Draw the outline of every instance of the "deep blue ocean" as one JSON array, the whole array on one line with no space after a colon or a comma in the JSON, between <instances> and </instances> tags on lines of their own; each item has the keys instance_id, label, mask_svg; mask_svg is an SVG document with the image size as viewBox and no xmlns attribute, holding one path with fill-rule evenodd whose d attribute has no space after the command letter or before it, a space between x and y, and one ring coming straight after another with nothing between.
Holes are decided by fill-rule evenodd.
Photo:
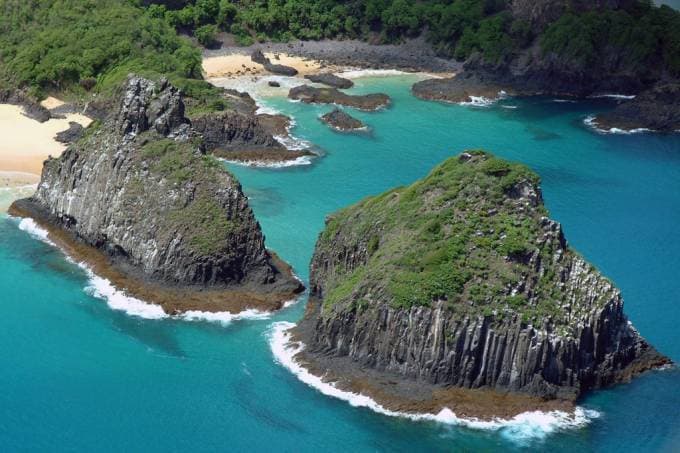
<instances>
[{"instance_id":1,"label":"deep blue ocean","mask_svg":"<svg viewBox=\"0 0 680 453\"><path fill-rule=\"evenodd\" d=\"M546 451L680 451L680 370L651 371L632 383L597 392L580 402L581 406L601 414L581 427L558 429L527 425L485 430L385 416L318 393L274 360L269 339L273 322L300 320L304 309L304 300L266 319L217 322L142 318L110 307L105 300L90 295L91 278L57 250L18 228L18 222L0 213L0 451L342 451L510 451L528 448ZM589 114L614 107L615 99L597 99L576 103L556 102L552 99L507 99L486 109L419 101L409 93L414 76L359 78L354 92L384 91L393 97L392 108L373 113L351 112L371 126L370 134L350 135L332 132L317 118L331 108L289 102L283 97L266 99L268 105L296 118L295 135L315 145L325 155L310 165L276 170L228 165L241 181L266 234L267 245L292 264L300 277L307 281L309 260L326 215L359 199L420 178L441 161L466 149L483 148L502 157L525 163L541 175L545 200L552 217L562 222L568 242L622 289L627 315L644 336L663 353L680 362L680 135L609 135L596 133L582 123ZM0 190L0 207L13 195Z\"/></svg>"}]
</instances>

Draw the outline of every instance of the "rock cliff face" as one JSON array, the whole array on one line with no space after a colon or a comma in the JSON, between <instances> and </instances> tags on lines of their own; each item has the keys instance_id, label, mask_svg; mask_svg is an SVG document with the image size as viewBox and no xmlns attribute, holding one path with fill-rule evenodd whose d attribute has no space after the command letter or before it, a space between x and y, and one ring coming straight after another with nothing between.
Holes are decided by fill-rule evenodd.
<instances>
[{"instance_id":1,"label":"rock cliff face","mask_svg":"<svg viewBox=\"0 0 680 453\"><path fill-rule=\"evenodd\" d=\"M201 132L193 129L184 114L184 106L180 92L165 81L157 83L131 76L122 94L119 107L104 121L87 129L84 137L69 147L60 158L46 161L37 191L33 197L16 203L13 211L34 217L70 233L74 239L101 251L115 267L127 274L148 283L200 291L237 289L257 294L276 294L288 298L302 287L265 248L263 235L237 180L200 147Z\"/></svg>"},{"instance_id":2,"label":"rock cliff face","mask_svg":"<svg viewBox=\"0 0 680 453\"><path fill-rule=\"evenodd\" d=\"M443 388L485 389L548 399L573 400L587 391L623 381L644 370L669 362L643 339L624 315L622 297L613 284L568 247L559 224L547 218L536 176L524 167L507 163L480 152L470 152L445 162L420 182L365 200L332 216L319 239L311 265L311 295L307 313L297 329L298 337L308 345L307 361L319 364L319 372L329 371L335 376L362 376L362 370L383 373L390 382L402 380Z\"/></svg>"}]
</instances>

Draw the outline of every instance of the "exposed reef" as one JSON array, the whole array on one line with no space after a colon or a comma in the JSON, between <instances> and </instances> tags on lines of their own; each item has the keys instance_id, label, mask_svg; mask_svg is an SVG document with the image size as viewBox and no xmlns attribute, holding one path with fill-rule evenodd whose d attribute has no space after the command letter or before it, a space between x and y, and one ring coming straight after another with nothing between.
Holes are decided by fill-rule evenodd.
<instances>
[{"instance_id":1,"label":"exposed reef","mask_svg":"<svg viewBox=\"0 0 680 453\"><path fill-rule=\"evenodd\" d=\"M560 224L548 218L536 175L528 169L475 150L445 161L420 182L366 199L329 217L317 243L311 265L311 295L305 316L292 333L307 346L296 358L317 375L321 375L345 388L367 394L391 410L437 413L446 406L459 415L487 418L512 416L528 410L569 409L575 400L590 391L623 382L648 369L671 363L642 338L623 313L623 302L618 289L568 246Z\"/></svg>"},{"instance_id":2,"label":"exposed reef","mask_svg":"<svg viewBox=\"0 0 680 453\"><path fill-rule=\"evenodd\" d=\"M83 137L68 147L60 158L46 160L37 192L30 198L15 202L9 211L14 215L31 217L50 231L51 238L75 258L87 262L96 272L133 296L160 305L169 313L191 310L220 311L239 311L247 308L276 309L304 289L288 267L265 248L264 237L238 181L213 158L205 154L204 135L207 142L218 141L207 127L197 127L185 115L182 93L165 80L155 82L131 75L120 94L118 106L103 120L87 128Z\"/></svg>"},{"instance_id":3,"label":"exposed reef","mask_svg":"<svg viewBox=\"0 0 680 453\"><path fill-rule=\"evenodd\" d=\"M290 99L297 100L307 103L336 104L355 108L360 110L369 111L374 111L387 106L391 103L388 95L380 93L375 93L363 95L349 95L340 91L335 88L318 88L307 85L303 85L290 89L288 96Z\"/></svg>"},{"instance_id":4,"label":"exposed reef","mask_svg":"<svg viewBox=\"0 0 680 453\"><path fill-rule=\"evenodd\" d=\"M343 89L348 89L354 86L354 84L352 80L340 77L332 73L321 73L319 74L307 75L304 77L312 82L323 84L334 88Z\"/></svg>"},{"instance_id":5,"label":"exposed reef","mask_svg":"<svg viewBox=\"0 0 680 453\"><path fill-rule=\"evenodd\" d=\"M507 86L503 86L493 83L487 83L479 79L479 77L472 73L464 72L450 78L435 78L423 80L414 84L412 88L413 94L422 99L455 103L463 103L472 102L475 98L496 99L501 92L516 94Z\"/></svg>"},{"instance_id":6,"label":"exposed reef","mask_svg":"<svg viewBox=\"0 0 680 453\"><path fill-rule=\"evenodd\" d=\"M641 93L633 99L621 102L614 110L597 115L593 122L599 129L608 130L634 131L643 129L662 132L680 132L680 83L667 83L658 85Z\"/></svg>"},{"instance_id":7,"label":"exposed reef","mask_svg":"<svg viewBox=\"0 0 680 453\"><path fill-rule=\"evenodd\" d=\"M319 118L325 123L334 130L345 132L366 129L366 127L364 123L341 110L337 108Z\"/></svg>"}]
</instances>

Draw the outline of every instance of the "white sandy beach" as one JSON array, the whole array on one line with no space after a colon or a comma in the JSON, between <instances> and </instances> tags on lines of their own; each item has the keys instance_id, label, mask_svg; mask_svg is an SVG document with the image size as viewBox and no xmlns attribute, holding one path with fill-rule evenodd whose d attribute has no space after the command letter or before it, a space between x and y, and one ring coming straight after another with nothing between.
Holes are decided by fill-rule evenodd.
<instances>
[{"instance_id":1,"label":"white sandy beach","mask_svg":"<svg viewBox=\"0 0 680 453\"><path fill-rule=\"evenodd\" d=\"M263 66L252 61L250 55L240 54L227 55L204 58L202 64L205 77L209 79L214 78L237 77L248 75L264 75L269 73L265 71ZM301 76L308 74L317 73L321 68L320 62L299 57L289 55L282 53L266 53L265 55L274 64L280 64L295 68Z\"/></svg>"},{"instance_id":2,"label":"white sandy beach","mask_svg":"<svg viewBox=\"0 0 680 453\"><path fill-rule=\"evenodd\" d=\"M29 184L35 184L39 179L44 161L49 156L58 157L67 146L54 140L56 134L69 128L69 122L77 122L84 126L88 126L91 121L88 117L78 114L69 114L63 119L52 119L42 124L24 115L22 107L0 103L0 187L23 186ZM60 105L58 100L54 98L48 98L45 103L51 107Z\"/></svg>"}]
</instances>

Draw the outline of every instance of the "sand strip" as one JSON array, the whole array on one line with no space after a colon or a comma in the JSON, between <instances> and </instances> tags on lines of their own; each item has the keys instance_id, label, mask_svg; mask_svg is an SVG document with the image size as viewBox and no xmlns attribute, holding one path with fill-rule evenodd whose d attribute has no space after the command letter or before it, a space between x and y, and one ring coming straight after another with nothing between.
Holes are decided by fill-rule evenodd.
<instances>
[{"instance_id":1,"label":"sand strip","mask_svg":"<svg viewBox=\"0 0 680 453\"><path fill-rule=\"evenodd\" d=\"M42 124L24 115L22 107L8 104L0 104L0 172L4 172L0 181L0 185L24 185L27 177L26 173L37 175L41 174L43 162L49 156L58 157L67 146L54 140L56 134L69 128L69 122L77 122L85 127L90 124L91 119L83 115L77 114L67 114L64 119L52 119ZM34 179L30 183L35 183Z\"/></svg>"}]
</instances>

